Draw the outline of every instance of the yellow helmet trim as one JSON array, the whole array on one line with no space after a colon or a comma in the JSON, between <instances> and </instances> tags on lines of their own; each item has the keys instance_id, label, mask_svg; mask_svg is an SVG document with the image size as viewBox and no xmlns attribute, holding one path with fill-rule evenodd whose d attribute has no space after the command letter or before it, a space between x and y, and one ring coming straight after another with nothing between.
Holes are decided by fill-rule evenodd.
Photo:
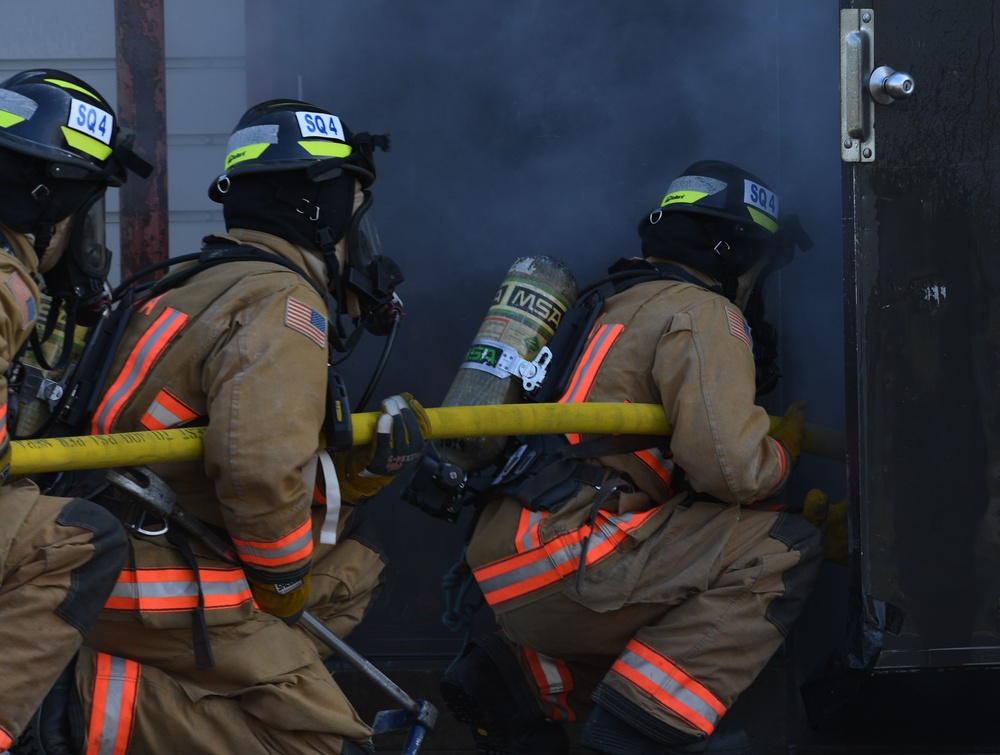
<instances>
[{"instance_id":1,"label":"yellow helmet trim","mask_svg":"<svg viewBox=\"0 0 1000 755\"><path fill-rule=\"evenodd\" d=\"M352 147L345 143L326 140L311 140L307 141L303 140L298 142L301 147L311 155L326 157L348 157L352 152Z\"/></svg>"},{"instance_id":2,"label":"yellow helmet trim","mask_svg":"<svg viewBox=\"0 0 1000 755\"><path fill-rule=\"evenodd\" d=\"M262 144L245 145L229 153L225 160L224 170L227 171L235 165L244 161L258 158L270 145L269 143L260 143Z\"/></svg>"},{"instance_id":3,"label":"yellow helmet trim","mask_svg":"<svg viewBox=\"0 0 1000 755\"><path fill-rule=\"evenodd\" d=\"M70 82L52 78L47 78L45 81L54 85L59 86L65 89L70 89L78 91L96 100L100 100L100 97L93 92Z\"/></svg>"},{"instance_id":4,"label":"yellow helmet trim","mask_svg":"<svg viewBox=\"0 0 1000 755\"><path fill-rule=\"evenodd\" d=\"M774 233L775 233L779 230L779 226L771 217L748 205L747 208L751 217L755 223Z\"/></svg>"},{"instance_id":5,"label":"yellow helmet trim","mask_svg":"<svg viewBox=\"0 0 1000 755\"><path fill-rule=\"evenodd\" d=\"M693 191L675 191L667 194L663 199L660 206L664 207L670 204L678 203L689 204L693 204L705 197L708 193Z\"/></svg>"},{"instance_id":6,"label":"yellow helmet trim","mask_svg":"<svg viewBox=\"0 0 1000 755\"><path fill-rule=\"evenodd\" d=\"M0 128L7 128L22 122L26 119L8 111L0 111Z\"/></svg>"},{"instance_id":7,"label":"yellow helmet trim","mask_svg":"<svg viewBox=\"0 0 1000 755\"><path fill-rule=\"evenodd\" d=\"M61 129L65 138L67 143L72 147L93 157L103 162L109 158L113 151L111 147L87 135L64 126Z\"/></svg>"}]
</instances>

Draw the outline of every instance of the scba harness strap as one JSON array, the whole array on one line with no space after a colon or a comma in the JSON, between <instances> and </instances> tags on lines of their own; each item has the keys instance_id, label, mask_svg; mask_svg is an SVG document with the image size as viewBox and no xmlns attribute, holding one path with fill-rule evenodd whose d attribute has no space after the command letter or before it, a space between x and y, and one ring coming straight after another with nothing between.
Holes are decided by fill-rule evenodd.
<instances>
[{"instance_id":1,"label":"scba harness strap","mask_svg":"<svg viewBox=\"0 0 1000 755\"><path fill-rule=\"evenodd\" d=\"M138 303L174 288L206 269L228 262L244 261L272 263L291 270L304 278L328 304L328 296L300 266L278 255L247 245L207 242L200 253L172 258L145 268L122 283L114 293L115 306L89 333L79 362L65 386L66 401L55 407L50 419L36 437L54 437L86 433L115 355L120 345L130 317ZM150 535L163 535L179 550L192 572L197 586L197 605L191 613L195 657L198 669L214 665L205 613L206 603L199 566L190 544L191 533L177 530L164 520L157 531L145 531L148 512L139 505L124 501L109 492L109 484L103 472L57 474L41 481L46 494L61 495L69 492L96 501L115 513L130 530ZM351 416L343 382L331 366L328 381L327 414L324 427L328 447L338 450L352 445ZM194 264L150 283L136 285L136 281L157 271L187 262Z\"/></svg>"},{"instance_id":2,"label":"scba harness strap","mask_svg":"<svg viewBox=\"0 0 1000 755\"><path fill-rule=\"evenodd\" d=\"M121 283L113 294L114 307L89 332L78 364L67 373L59 388L60 401L53 406L48 421L29 437L59 437L86 433L88 424L96 408L99 396L135 305L178 286L203 271L223 263L245 261L270 263L284 267L296 273L310 284L329 306L329 295L297 264L280 256L249 245L207 241L201 252L175 257L147 266ZM331 365L329 373L324 431L329 449L340 450L350 447L353 438L350 409L343 380ZM155 281L143 284L135 282L158 271L189 262L196 263ZM28 395L24 400L36 398Z\"/></svg>"},{"instance_id":3,"label":"scba harness strap","mask_svg":"<svg viewBox=\"0 0 1000 755\"><path fill-rule=\"evenodd\" d=\"M635 452L649 448L654 442L648 435L618 435L593 438L572 444L562 435L519 437L520 444L509 457L488 490L515 498L525 507L533 511L552 511L579 491L581 484L601 488L610 475L623 476L618 471L587 463L585 459ZM569 381L595 323L600 316L606 299L643 282L670 280L690 283L721 294L721 289L709 285L684 269L668 263L652 263L643 259L622 259L608 270L611 275L586 289L565 316L549 345L555 369L536 391L523 394L528 401L545 402L557 400L564 395ZM631 480L623 479L617 489L632 489Z\"/></svg>"}]
</instances>

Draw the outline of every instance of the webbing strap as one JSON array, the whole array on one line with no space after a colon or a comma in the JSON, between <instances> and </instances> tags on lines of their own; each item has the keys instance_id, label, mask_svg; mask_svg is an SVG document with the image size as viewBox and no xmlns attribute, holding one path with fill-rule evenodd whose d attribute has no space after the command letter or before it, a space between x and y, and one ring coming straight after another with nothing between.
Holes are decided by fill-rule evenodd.
<instances>
[{"instance_id":1,"label":"webbing strap","mask_svg":"<svg viewBox=\"0 0 1000 755\"><path fill-rule=\"evenodd\" d=\"M649 435L614 435L593 438L565 447L551 455L541 457L534 465L542 465L537 473L518 486L510 489L508 493L526 507L532 509L532 502L562 483L572 480L598 488L607 472L604 468L587 464L581 459L628 453L648 448L655 443Z\"/></svg>"}]
</instances>

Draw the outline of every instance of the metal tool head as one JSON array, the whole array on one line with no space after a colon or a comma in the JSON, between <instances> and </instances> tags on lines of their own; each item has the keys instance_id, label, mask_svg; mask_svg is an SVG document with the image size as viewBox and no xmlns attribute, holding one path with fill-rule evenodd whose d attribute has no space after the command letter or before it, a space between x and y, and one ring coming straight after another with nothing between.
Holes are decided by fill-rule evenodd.
<instances>
[{"instance_id":1,"label":"metal tool head","mask_svg":"<svg viewBox=\"0 0 1000 755\"><path fill-rule=\"evenodd\" d=\"M105 477L111 485L125 493L145 502L159 511L169 513L176 503L177 496L174 490L149 468L144 466L136 466L108 470Z\"/></svg>"}]
</instances>

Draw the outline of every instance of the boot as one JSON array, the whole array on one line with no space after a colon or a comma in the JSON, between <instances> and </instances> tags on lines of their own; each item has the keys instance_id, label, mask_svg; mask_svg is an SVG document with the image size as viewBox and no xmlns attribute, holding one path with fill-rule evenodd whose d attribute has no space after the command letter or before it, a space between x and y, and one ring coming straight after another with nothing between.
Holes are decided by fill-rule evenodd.
<instances>
[{"instance_id":1,"label":"boot","mask_svg":"<svg viewBox=\"0 0 1000 755\"><path fill-rule=\"evenodd\" d=\"M710 738L690 741L690 737L677 732L677 739L687 738L688 742L665 743L651 738L611 713L599 704L589 716L582 732L581 743L586 748L609 755L684 755L705 753L719 755L753 755L749 739L743 730L717 730Z\"/></svg>"},{"instance_id":2,"label":"boot","mask_svg":"<svg viewBox=\"0 0 1000 755\"><path fill-rule=\"evenodd\" d=\"M75 659L66 667L33 715L25 729L9 749L9 755L79 755L85 750L82 705L76 693L74 672L76 663Z\"/></svg>"},{"instance_id":3,"label":"boot","mask_svg":"<svg viewBox=\"0 0 1000 755\"><path fill-rule=\"evenodd\" d=\"M545 720L514 656L498 637L489 635L477 639L463 657L447 671L441 684L441 692L447 706L456 719L469 725L479 755L567 755L569 746L567 736L561 725Z\"/></svg>"}]
</instances>

